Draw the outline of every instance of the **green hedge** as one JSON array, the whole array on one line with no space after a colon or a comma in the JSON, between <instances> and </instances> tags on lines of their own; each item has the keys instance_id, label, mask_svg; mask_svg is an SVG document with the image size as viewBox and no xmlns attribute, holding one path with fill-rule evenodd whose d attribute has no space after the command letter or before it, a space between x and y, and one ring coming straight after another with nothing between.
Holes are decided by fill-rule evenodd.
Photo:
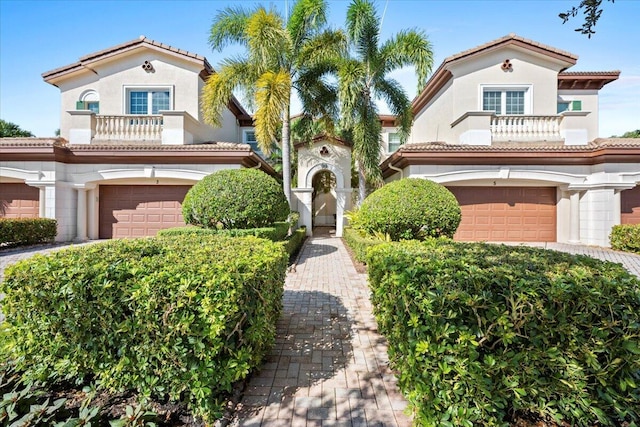
<instances>
[{"instance_id":1,"label":"green hedge","mask_svg":"<svg viewBox=\"0 0 640 427\"><path fill-rule=\"evenodd\" d=\"M306 237L306 227L303 226L295 230L291 236L289 236L284 245L287 252L291 258L297 255Z\"/></svg>"},{"instance_id":2,"label":"green hedge","mask_svg":"<svg viewBox=\"0 0 640 427\"><path fill-rule=\"evenodd\" d=\"M0 292L7 294L1 305L6 317L4 336L4 357L16 360L25 377L48 380L95 378L102 386L112 390L133 389L144 395L166 396L171 399L187 401L195 413L211 420L219 413L222 394L230 391L233 383L246 377L261 361L274 342L277 319L281 311L281 302L288 259L282 244L252 237L236 238L217 236L172 236L168 238L120 240L60 251L48 256L37 255L8 267Z\"/></svg>"},{"instance_id":3,"label":"green hedge","mask_svg":"<svg viewBox=\"0 0 640 427\"><path fill-rule=\"evenodd\" d=\"M503 426L509 414L535 413L565 421L574 426L621 425L625 422L638 423L640 417L640 281L618 265L589 258L539 249L481 244L466 244L442 241L386 243L369 250L368 273L375 313L381 332L388 337L390 360L399 373L399 384L414 408L418 425L465 426Z\"/></svg>"},{"instance_id":4,"label":"green hedge","mask_svg":"<svg viewBox=\"0 0 640 427\"><path fill-rule=\"evenodd\" d=\"M194 185L186 195L182 204L182 210L185 223L208 228L241 229L264 227L275 222L286 220L290 210L289 205L280 184L272 177L260 170L254 169L229 169L219 171L205 177Z\"/></svg>"},{"instance_id":5,"label":"green hedge","mask_svg":"<svg viewBox=\"0 0 640 427\"><path fill-rule=\"evenodd\" d=\"M416 178L404 178L399 180L388 183L368 196L357 211L351 213L351 224L353 228L362 230L371 236L377 233L386 234L391 241L410 240L422 240L428 237L453 237L461 220L461 210L458 202L454 195L444 186L426 179Z\"/></svg>"},{"instance_id":6,"label":"green hedge","mask_svg":"<svg viewBox=\"0 0 640 427\"><path fill-rule=\"evenodd\" d=\"M640 224L635 224L631 225L617 225L613 227L610 236L611 247L614 249L624 251L636 253L640 254Z\"/></svg>"},{"instance_id":7,"label":"green hedge","mask_svg":"<svg viewBox=\"0 0 640 427\"><path fill-rule=\"evenodd\" d=\"M46 242L52 242L55 238L57 234L57 223L56 219L39 218L34 219L0 219L0 244L25 245Z\"/></svg>"},{"instance_id":8,"label":"green hedge","mask_svg":"<svg viewBox=\"0 0 640 427\"><path fill-rule=\"evenodd\" d=\"M354 256L359 262L366 263L367 250L374 246L375 246L385 242L372 236L363 236L360 231L350 228L344 228L343 233L343 237L346 243L353 252Z\"/></svg>"},{"instance_id":9,"label":"green hedge","mask_svg":"<svg viewBox=\"0 0 640 427\"><path fill-rule=\"evenodd\" d=\"M253 236L270 240L275 242L284 240L287 236L289 228L289 222L277 222L269 227L242 229L213 229L188 226L189 227L178 227L161 230L156 234L159 236L177 236L216 235L235 237L240 237Z\"/></svg>"}]
</instances>

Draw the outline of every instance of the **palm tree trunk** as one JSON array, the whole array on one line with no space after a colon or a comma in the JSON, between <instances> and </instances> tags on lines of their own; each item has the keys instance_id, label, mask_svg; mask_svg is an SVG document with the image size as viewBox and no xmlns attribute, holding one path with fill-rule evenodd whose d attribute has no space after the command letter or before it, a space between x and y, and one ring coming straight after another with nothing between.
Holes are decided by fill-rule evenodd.
<instances>
[{"instance_id":1,"label":"palm tree trunk","mask_svg":"<svg viewBox=\"0 0 640 427\"><path fill-rule=\"evenodd\" d=\"M366 197L366 179L365 175L364 170L360 162L356 162L357 167L358 171L358 199L357 206L359 207L362 203Z\"/></svg>"},{"instance_id":2,"label":"palm tree trunk","mask_svg":"<svg viewBox=\"0 0 640 427\"><path fill-rule=\"evenodd\" d=\"M290 148L290 102L288 102L283 115L282 136L282 162L283 184L283 190L291 210L297 210L292 206L291 195L291 171Z\"/></svg>"}]
</instances>

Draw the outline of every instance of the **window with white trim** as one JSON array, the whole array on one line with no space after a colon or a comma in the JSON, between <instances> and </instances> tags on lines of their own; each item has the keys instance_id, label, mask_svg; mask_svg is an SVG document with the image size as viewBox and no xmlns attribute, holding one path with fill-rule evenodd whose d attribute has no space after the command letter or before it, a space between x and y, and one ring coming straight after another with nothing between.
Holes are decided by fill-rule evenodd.
<instances>
[{"instance_id":1,"label":"window with white trim","mask_svg":"<svg viewBox=\"0 0 640 427\"><path fill-rule=\"evenodd\" d=\"M165 110L172 110L172 91L168 88L128 88L126 91L126 113L137 115L156 115Z\"/></svg>"},{"instance_id":2,"label":"window with white trim","mask_svg":"<svg viewBox=\"0 0 640 427\"><path fill-rule=\"evenodd\" d=\"M493 111L498 115L518 115L531 114L531 98L530 93L531 91L529 87L482 87L482 111Z\"/></svg>"},{"instance_id":3,"label":"window with white trim","mask_svg":"<svg viewBox=\"0 0 640 427\"><path fill-rule=\"evenodd\" d=\"M401 145L402 145L401 142L399 133L388 133L388 152L389 154L393 153L398 150Z\"/></svg>"},{"instance_id":4,"label":"window with white trim","mask_svg":"<svg viewBox=\"0 0 640 427\"><path fill-rule=\"evenodd\" d=\"M255 131L251 130L244 130L243 133L243 143L250 145L252 150L255 152L260 152L255 134Z\"/></svg>"},{"instance_id":5,"label":"window with white trim","mask_svg":"<svg viewBox=\"0 0 640 427\"><path fill-rule=\"evenodd\" d=\"M76 102L76 110L90 110L95 114L99 114L99 97L98 93L94 90L91 89L86 91L81 95L80 100Z\"/></svg>"},{"instance_id":6,"label":"window with white trim","mask_svg":"<svg viewBox=\"0 0 640 427\"><path fill-rule=\"evenodd\" d=\"M557 104L557 113L559 114L565 111L582 111L582 101L578 100L574 100L570 101L559 100Z\"/></svg>"}]
</instances>

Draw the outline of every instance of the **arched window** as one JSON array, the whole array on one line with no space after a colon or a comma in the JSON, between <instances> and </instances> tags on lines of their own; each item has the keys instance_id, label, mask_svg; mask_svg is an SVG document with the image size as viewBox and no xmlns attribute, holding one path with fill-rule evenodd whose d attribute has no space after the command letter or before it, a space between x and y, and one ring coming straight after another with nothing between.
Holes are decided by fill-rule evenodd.
<instances>
[{"instance_id":1,"label":"arched window","mask_svg":"<svg viewBox=\"0 0 640 427\"><path fill-rule=\"evenodd\" d=\"M80 97L79 101L77 101L76 106L76 110L89 110L96 114L99 114L99 97L98 93L94 90L90 89L83 92Z\"/></svg>"}]
</instances>

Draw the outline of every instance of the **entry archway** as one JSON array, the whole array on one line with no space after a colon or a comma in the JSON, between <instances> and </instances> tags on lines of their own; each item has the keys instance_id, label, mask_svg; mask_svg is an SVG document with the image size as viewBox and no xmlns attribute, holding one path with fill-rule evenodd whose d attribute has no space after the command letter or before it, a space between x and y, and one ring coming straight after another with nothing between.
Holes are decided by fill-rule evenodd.
<instances>
[{"instance_id":1,"label":"entry archway","mask_svg":"<svg viewBox=\"0 0 640 427\"><path fill-rule=\"evenodd\" d=\"M317 136L310 143L304 142L293 145L298 153L298 187L293 189L294 200L296 201L302 225L306 226L308 235L312 235L313 224L319 225L315 220L322 217L321 222L331 221L331 216L336 215L333 219L336 231L336 237L341 237L344 226L344 212L349 209L352 189L345 187L350 184L351 166L351 147L346 141L325 136ZM318 195L314 188L314 180L320 180L324 177L331 177L331 190L323 194L331 194L335 199L335 213L328 213L332 207L327 206L317 212L313 201ZM321 200L330 201L330 196L321 196Z\"/></svg>"}]
</instances>

